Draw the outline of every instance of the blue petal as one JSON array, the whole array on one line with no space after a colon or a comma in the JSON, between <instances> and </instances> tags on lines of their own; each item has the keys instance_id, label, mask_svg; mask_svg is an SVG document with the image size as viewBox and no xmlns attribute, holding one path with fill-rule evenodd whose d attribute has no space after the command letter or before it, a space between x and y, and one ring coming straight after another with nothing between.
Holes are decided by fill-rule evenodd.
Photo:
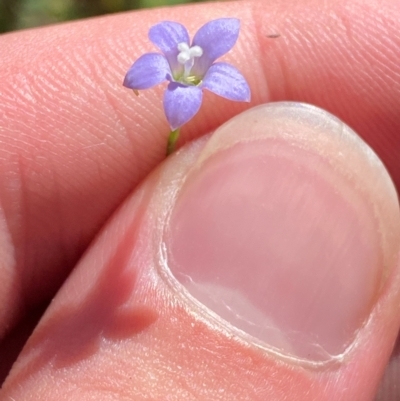
<instances>
[{"instance_id":1,"label":"blue petal","mask_svg":"<svg viewBox=\"0 0 400 401\"><path fill-rule=\"evenodd\" d=\"M184 67L178 63L177 58L179 51L177 47L179 43L185 43L189 44L190 40L189 35L185 27L181 24L169 21L164 21L150 28L149 33L149 38L165 55L169 63L174 74L180 74Z\"/></svg>"},{"instance_id":2,"label":"blue petal","mask_svg":"<svg viewBox=\"0 0 400 401\"><path fill-rule=\"evenodd\" d=\"M231 18L223 18L211 21L200 28L194 37L193 41L193 45L199 45L203 50L203 56L196 59L195 64L192 70L196 75L203 76L214 61L229 51L233 47L237 40L240 28L240 23L239 19Z\"/></svg>"},{"instance_id":3,"label":"blue petal","mask_svg":"<svg viewBox=\"0 0 400 401\"><path fill-rule=\"evenodd\" d=\"M168 87L164 95L164 108L166 116L172 130L175 130L180 127L193 118L200 108L202 101L202 90L196 86L185 86L175 82L171 82Z\"/></svg>"},{"instance_id":4,"label":"blue petal","mask_svg":"<svg viewBox=\"0 0 400 401\"><path fill-rule=\"evenodd\" d=\"M227 63L220 62L214 64L210 67L203 80L201 87L209 90L223 97L236 101L250 101L251 95L249 85L241 73L233 66Z\"/></svg>"},{"instance_id":5,"label":"blue petal","mask_svg":"<svg viewBox=\"0 0 400 401\"><path fill-rule=\"evenodd\" d=\"M171 71L168 63L165 57L158 53L148 53L141 56L131 67L126 74L123 84L125 86L132 89L146 89L162 82L171 76Z\"/></svg>"}]
</instances>

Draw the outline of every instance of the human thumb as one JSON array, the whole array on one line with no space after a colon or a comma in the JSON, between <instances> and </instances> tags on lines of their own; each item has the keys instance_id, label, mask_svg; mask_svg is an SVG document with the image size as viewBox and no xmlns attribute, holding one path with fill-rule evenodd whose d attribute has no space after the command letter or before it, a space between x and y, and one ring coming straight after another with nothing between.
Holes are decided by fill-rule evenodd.
<instances>
[{"instance_id":1,"label":"human thumb","mask_svg":"<svg viewBox=\"0 0 400 401\"><path fill-rule=\"evenodd\" d=\"M56 297L17 362L3 389L2 400L79 400L102 399L230 401L234 400L271 401L296 400L372 400L392 349L399 325L400 279L399 261L400 221L398 202L394 187L383 165L371 149L346 125L328 113L312 106L294 103L278 103L259 106L236 117L218 129L213 135L189 144L172 156L149 177L112 219Z\"/></svg>"}]
</instances>

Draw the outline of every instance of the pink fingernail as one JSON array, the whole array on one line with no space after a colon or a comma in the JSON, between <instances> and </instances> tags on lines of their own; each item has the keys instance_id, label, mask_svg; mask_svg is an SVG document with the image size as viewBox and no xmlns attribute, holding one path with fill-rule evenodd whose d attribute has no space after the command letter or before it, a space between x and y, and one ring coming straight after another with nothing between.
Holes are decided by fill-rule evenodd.
<instances>
[{"instance_id":1,"label":"pink fingernail","mask_svg":"<svg viewBox=\"0 0 400 401\"><path fill-rule=\"evenodd\" d=\"M391 257L382 244L389 239L383 238L381 229L387 208L371 190L394 191L386 173L379 161L359 138L345 125L319 109L291 104L281 104L261 109L221 128L206 147L182 188L172 212L166 234L168 264L172 273L194 298L238 333L260 345L290 356L313 361L325 361L342 354L353 342L357 332L368 317L384 277L384 267Z\"/></svg>"}]
</instances>

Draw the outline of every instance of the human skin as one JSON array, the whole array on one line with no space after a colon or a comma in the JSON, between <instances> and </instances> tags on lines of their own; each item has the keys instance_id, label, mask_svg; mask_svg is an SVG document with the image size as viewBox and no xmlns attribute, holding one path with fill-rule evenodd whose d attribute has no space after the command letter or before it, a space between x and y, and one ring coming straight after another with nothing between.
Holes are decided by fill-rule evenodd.
<instances>
[{"instance_id":1,"label":"human skin","mask_svg":"<svg viewBox=\"0 0 400 401\"><path fill-rule=\"evenodd\" d=\"M138 99L120 85L124 74L134 60L152 47L146 36L149 26L166 19L181 21L193 34L205 21L224 16L239 17L242 23L240 38L233 51L224 58L240 69L252 89L252 104L233 104L215 96L206 95L201 111L182 131L182 145L214 130L235 115L253 106L271 101L292 100L311 103L330 111L354 129L376 152L385 164L397 188L400 184L400 113L400 51L400 13L397 1L286 1L267 3L255 1L192 6L131 13L1 36L0 101L0 212L0 300L0 335L4 339L3 354L7 355L13 328L39 306L49 302L107 220L130 194L135 192L115 216L58 294L32 339L27 345L0 394L0 399L84 400L96 396L105 399L189 399L197 400L267 399L372 399L380 376L392 348L398 326L398 266L394 267L384 294L382 317L364 332L359 348L342 366L332 371L294 369L259 351L248 355L242 347L206 326L196 326L190 314L163 306L161 319L155 305L171 305L171 295L125 275L117 267L127 264L146 212L146 206L165 166L155 171L138 191L138 184L163 161L168 129L162 109L162 87L142 93ZM189 385L186 378L192 364L199 366L206 365L206 375L192 375ZM185 171L187 161L177 158L167 161L173 169ZM91 330L84 325L93 313L103 317ZM117 321L110 311L125 303L129 305ZM204 141L187 148L193 161ZM150 299L148 306L131 297L134 292ZM146 265L152 251L145 248L140 262ZM266 387L260 384L271 376L276 378ZM57 349L65 358L51 359ZM67 342L76 335L75 330L83 334L74 342ZM80 309L74 307L77 300L82 302ZM189 354L179 344L191 348ZM281 36L275 39L268 37L277 33Z\"/></svg>"}]
</instances>

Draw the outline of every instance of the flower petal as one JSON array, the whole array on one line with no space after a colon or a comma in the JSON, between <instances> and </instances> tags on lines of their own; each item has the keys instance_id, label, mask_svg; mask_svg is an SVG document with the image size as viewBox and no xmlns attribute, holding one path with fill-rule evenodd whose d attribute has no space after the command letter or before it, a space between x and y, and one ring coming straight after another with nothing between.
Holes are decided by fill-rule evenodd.
<instances>
[{"instance_id":1,"label":"flower petal","mask_svg":"<svg viewBox=\"0 0 400 401\"><path fill-rule=\"evenodd\" d=\"M176 75L183 71L183 66L177 62L177 57L179 53L178 46L179 43L185 43L189 45L190 40L189 35L185 27L180 23L168 21L160 22L149 29L149 39L163 52L171 66L172 72Z\"/></svg>"},{"instance_id":2,"label":"flower petal","mask_svg":"<svg viewBox=\"0 0 400 401\"><path fill-rule=\"evenodd\" d=\"M158 53L146 53L139 58L131 67L126 74L123 85L129 88L137 90L142 89L146 89L162 82L171 76L171 71L166 58L162 55Z\"/></svg>"},{"instance_id":3,"label":"flower petal","mask_svg":"<svg viewBox=\"0 0 400 401\"><path fill-rule=\"evenodd\" d=\"M249 85L241 73L233 66L227 63L221 62L212 65L207 72L200 87L210 90L218 95L234 101L250 101L251 95Z\"/></svg>"},{"instance_id":4,"label":"flower petal","mask_svg":"<svg viewBox=\"0 0 400 401\"><path fill-rule=\"evenodd\" d=\"M193 41L193 45L200 46L203 50L203 56L196 59L195 64L192 70L196 75L203 76L214 61L229 51L233 47L237 40L240 28L240 20L235 18L221 18L209 22L202 26L195 35Z\"/></svg>"},{"instance_id":5,"label":"flower petal","mask_svg":"<svg viewBox=\"0 0 400 401\"><path fill-rule=\"evenodd\" d=\"M196 86L185 86L175 82L171 82L168 87L164 95L164 108L166 116L172 130L175 130L183 125L191 119L198 111L202 102L202 90Z\"/></svg>"}]
</instances>

